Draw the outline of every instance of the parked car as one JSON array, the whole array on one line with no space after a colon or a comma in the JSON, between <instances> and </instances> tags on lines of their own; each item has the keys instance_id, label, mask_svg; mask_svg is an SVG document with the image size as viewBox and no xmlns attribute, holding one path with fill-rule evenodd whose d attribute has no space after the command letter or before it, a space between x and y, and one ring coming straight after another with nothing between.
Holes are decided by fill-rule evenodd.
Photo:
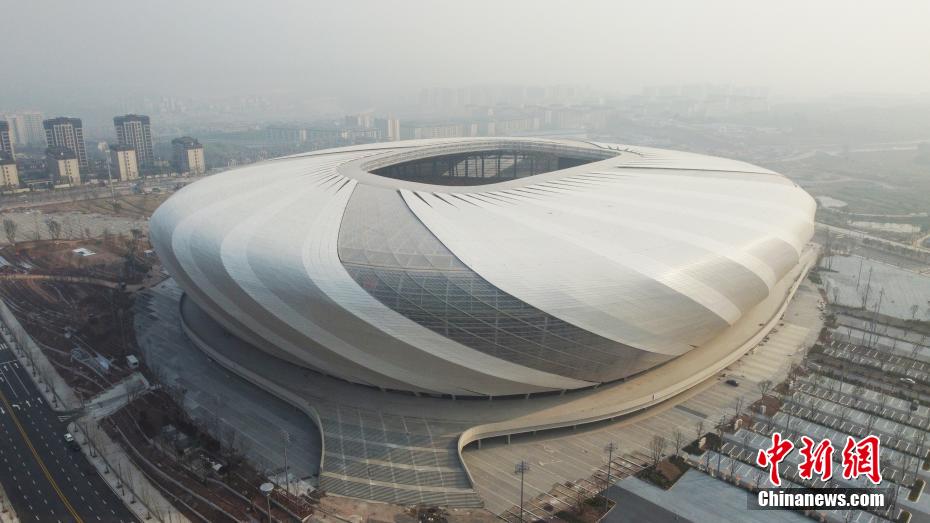
<instances>
[{"instance_id":1,"label":"parked car","mask_svg":"<svg viewBox=\"0 0 930 523\"><path fill-rule=\"evenodd\" d=\"M79 451L80 447L74 437L69 433L65 433L64 438L66 445L70 450L75 451Z\"/></svg>"}]
</instances>

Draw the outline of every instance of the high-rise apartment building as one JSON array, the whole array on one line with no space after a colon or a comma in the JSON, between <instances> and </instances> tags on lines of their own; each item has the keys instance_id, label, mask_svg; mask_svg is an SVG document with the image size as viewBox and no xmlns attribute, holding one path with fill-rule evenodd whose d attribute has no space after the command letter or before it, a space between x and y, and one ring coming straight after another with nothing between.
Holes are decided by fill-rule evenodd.
<instances>
[{"instance_id":1,"label":"high-rise apartment building","mask_svg":"<svg viewBox=\"0 0 930 523\"><path fill-rule=\"evenodd\" d=\"M381 139L387 141L395 141L400 140L400 121L395 118L387 118L383 119L375 119L375 128L378 129Z\"/></svg>"},{"instance_id":2,"label":"high-rise apartment building","mask_svg":"<svg viewBox=\"0 0 930 523\"><path fill-rule=\"evenodd\" d=\"M89 171L89 166L83 134L83 129L81 120L77 118L59 117L43 121L47 145L51 148L66 148L71 150L75 155L81 169L86 172Z\"/></svg>"},{"instance_id":3,"label":"high-rise apartment building","mask_svg":"<svg viewBox=\"0 0 930 523\"><path fill-rule=\"evenodd\" d=\"M134 180L139 178L139 167L136 149L130 145L118 144L114 144L109 146L110 154L110 167L112 176L120 181Z\"/></svg>"},{"instance_id":4,"label":"high-rise apartment building","mask_svg":"<svg viewBox=\"0 0 930 523\"><path fill-rule=\"evenodd\" d=\"M178 173L202 174L206 172L203 149L203 147L196 139L187 136L172 140L173 152L173 164Z\"/></svg>"},{"instance_id":5,"label":"high-rise apartment building","mask_svg":"<svg viewBox=\"0 0 930 523\"><path fill-rule=\"evenodd\" d=\"M153 141L149 117L144 115L129 114L113 118L117 139L119 144L133 147L136 152L136 156L139 166L144 169L153 167L155 163Z\"/></svg>"},{"instance_id":6,"label":"high-rise apartment building","mask_svg":"<svg viewBox=\"0 0 930 523\"><path fill-rule=\"evenodd\" d=\"M5 115L5 119L10 127L11 138L16 145L41 145L45 144L45 133L43 127L43 114L33 111L27 111Z\"/></svg>"},{"instance_id":7,"label":"high-rise apartment building","mask_svg":"<svg viewBox=\"0 0 930 523\"><path fill-rule=\"evenodd\" d=\"M0 120L0 153L5 153L12 157L15 155L13 138L11 135L11 131L8 122L4 120Z\"/></svg>"}]
</instances>

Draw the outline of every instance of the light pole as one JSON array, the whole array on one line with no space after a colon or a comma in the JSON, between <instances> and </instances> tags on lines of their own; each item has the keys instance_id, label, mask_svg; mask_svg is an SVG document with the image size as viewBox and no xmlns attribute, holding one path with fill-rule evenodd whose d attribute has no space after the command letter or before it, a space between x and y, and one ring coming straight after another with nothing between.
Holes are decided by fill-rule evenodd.
<instances>
[{"instance_id":1,"label":"light pole","mask_svg":"<svg viewBox=\"0 0 930 523\"><path fill-rule=\"evenodd\" d=\"M519 474L521 482L520 493L520 522L522 523L524 520L524 481L525 473L530 470L530 465L524 460L522 460L515 465L515 474Z\"/></svg>"},{"instance_id":2,"label":"light pole","mask_svg":"<svg viewBox=\"0 0 930 523\"><path fill-rule=\"evenodd\" d=\"M607 499L607 492L611 486L611 475L612 457L613 453L617 448L617 444L612 441L605 446L605 451L609 452L608 453L607 474L606 480L605 495L604 493L605 501L605 509L608 504Z\"/></svg>"},{"instance_id":3,"label":"light pole","mask_svg":"<svg viewBox=\"0 0 930 523\"><path fill-rule=\"evenodd\" d=\"M98 148L105 156L105 161L107 169L108 183L111 195L111 200L114 205L116 201L115 190L113 183L111 172L111 157L108 144L102 143Z\"/></svg>"},{"instance_id":4,"label":"light pole","mask_svg":"<svg viewBox=\"0 0 930 523\"><path fill-rule=\"evenodd\" d=\"M281 432L283 438L284 448L284 469L286 489L288 495L290 495L289 482L289 476L287 460L287 446L289 442L289 434L286 430L282 429Z\"/></svg>"},{"instance_id":5,"label":"light pole","mask_svg":"<svg viewBox=\"0 0 930 523\"><path fill-rule=\"evenodd\" d=\"M271 515L270 496L274 488L274 484L267 482L260 485L260 490L266 498L268 522L271 523L272 519Z\"/></svg>"}]
</instances>

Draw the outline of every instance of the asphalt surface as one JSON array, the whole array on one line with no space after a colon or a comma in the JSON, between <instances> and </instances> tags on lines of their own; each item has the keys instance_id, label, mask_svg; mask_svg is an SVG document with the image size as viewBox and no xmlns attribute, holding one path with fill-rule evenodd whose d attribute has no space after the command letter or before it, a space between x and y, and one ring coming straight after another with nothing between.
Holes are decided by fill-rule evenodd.
<instances>
[{"instance_id":1,"label":"asphalt surface","mask_svg":"<svg viewBox=\"0 0 930 523\"><path fill-rule=\"evenodd\" d=\"M668 523L672 522L691 523L691 520L678 515L633 493L614 485L610 487L606 493L607 497L616 503L615 507L603 518L602 523Z\"/></svg>"},{"instance_id":2,"label":"asphalt surface","mask_svg":"<svg viewBox=\"0 0 930 523\"><path fill-rule=\"evenodd\" d=\"M102 479L80 450L71 450L65 442L66 424L45 402L25 369L21 366L5 343L0 342L0 479L13 508L22 522L123 522L138 521Z\"/></svg>"}]
</instances>

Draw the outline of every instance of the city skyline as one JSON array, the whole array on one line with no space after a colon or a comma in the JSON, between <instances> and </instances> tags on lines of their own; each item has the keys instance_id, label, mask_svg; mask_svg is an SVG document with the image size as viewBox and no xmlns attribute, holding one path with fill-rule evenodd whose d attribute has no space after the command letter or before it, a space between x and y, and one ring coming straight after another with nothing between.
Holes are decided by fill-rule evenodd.
<instances>
[{"instance_id":1,"label":"city skyline","mask_svg":"<svg viewBox=\"0 0 930 523\"><path fill-rule=\"evenodd\" d=\"M147 24L113 27L81 4L11 5L5 14L18 22L9 28L12 41L31 41L35 44L3 57L0 66L9 74L4 102L16 106L49 106L49 111L60 111L58 104L79 105L128 93L147 95L230 97L252 95L316 98L336 96L348 101L370 98L379 103L423 86L450 86L474 83L511 83L599 85L607 93L636 94L648 85L688 83L763 84L783 96L827 96L857 93L930 94L930 75L919 65L930 52L922 22L930 16L930 4L918 1L898 1L892 10L875 1L859 5L859 9L843 9L844 1L785 2L757 7L733 0L709 4L669 1L647 4L594 2L582 7L554 2L469 3L451 11L427 4L404 10L370 1L359 5L330 5L324 11L309 3L282 2L275 10L257 5L206 2L184 7L189 15L179 20L174 14L181 4L134 5L132 11ZM34 34L61 29L83 33L70 54L55 54ZM66 84L42 81L45 69L52 66L70 79ZM139 55L148 57L147 67L130 76L121 71L125 63L137 63ZM513 24L538 26L534 32L515 28ZM97 64L90 57L100 54L112 58ZM171 40L157 37L171 30ZM104 2L119 10L123 4ZM101 74L109 81L96 83ZM124 44L114 49L114 39Z\"/></svg>"}]
</instances>

